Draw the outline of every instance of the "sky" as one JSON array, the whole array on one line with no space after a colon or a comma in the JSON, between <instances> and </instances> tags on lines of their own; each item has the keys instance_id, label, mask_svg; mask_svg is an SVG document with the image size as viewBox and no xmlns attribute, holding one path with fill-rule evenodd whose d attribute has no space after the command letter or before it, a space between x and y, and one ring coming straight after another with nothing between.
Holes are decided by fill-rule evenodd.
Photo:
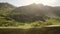
<instances>
[{"instance_id":1,"label":"sky","mask_svg":"<svg viewBox=\"0 0 60 34\"><path fill-rule=\"evenodd\" d=\"M7 2L13 5L19 7L17 6L21 6L28 5L33 3L40 4L38 3L51 6L60 6L60 0L0 0L0 2Z\"/></svg>"}]
</instances>

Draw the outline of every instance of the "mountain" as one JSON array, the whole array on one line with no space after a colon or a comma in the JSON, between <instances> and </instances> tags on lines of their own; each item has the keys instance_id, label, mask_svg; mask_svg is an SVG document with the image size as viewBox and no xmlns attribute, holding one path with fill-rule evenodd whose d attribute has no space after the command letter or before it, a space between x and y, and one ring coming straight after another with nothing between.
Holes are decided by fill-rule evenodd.
<instances>
[{"instance_id":1,"label":"mountain","mask_svg":"<svg viewBox=\"0 0 60 34\"><path fill-rule=\"evenodd\" d=\"M0 26L11 26L16 24L16 21L15 21L8 16L10 12L16 8L16 7L8 3L0 3Z\"/></svg>"},{"instance_id":2,"label":"mountain","mask_svg":"<svg viewBox=\"0 0 60 34\"><path fill-rule=\"evenodd\" d=\"M30 22L39 21L40 20L41 21L45 21L45 19L48 19L51 14L53 14L50 6L45 6L42 4L30 4L32 5L22 6L17 8L13 10L9 16L17 21L22 22Z\"/></svg>"},{"instance_id":3,"label":"mountain","mask_svg":"<svg viewBox=\"0 0 60 34\"><path fill-rule=\"evenodd\" d=\"M55 7L52 8L54 14L60 17L60 6L57 6Z\"/></svg>"},{"instance_id":4,"label":"mountain","mask_svg":"<svg viewBox=\"0 0 60 34\"><path fill-rule=\"evenodd\" d=\"M15 6L12 5L8 3L0 3L0 15L6 15L14 9L15 9Z\"/></svg>"},{"instance_id":5,"label":"mountain","mask_svg":"<svg viewBox=\"0 0 60 34\"><path fill-rule=\"evenodd\" d=\"M60 24L60 6L54 7L50 6L46 6L42 4L35 4L35 3L25 6L16 7L8 3L0 3L0 26L18 26L22 24L20 23L31 23L38 21L42 21L44 24L46 22L48 24L54 23L57 22L55 23L59 22ZM40 23L42 22L37 22ZM34 24L32 24L32 25L33 25Z\"/></svg>"}]
</instances>

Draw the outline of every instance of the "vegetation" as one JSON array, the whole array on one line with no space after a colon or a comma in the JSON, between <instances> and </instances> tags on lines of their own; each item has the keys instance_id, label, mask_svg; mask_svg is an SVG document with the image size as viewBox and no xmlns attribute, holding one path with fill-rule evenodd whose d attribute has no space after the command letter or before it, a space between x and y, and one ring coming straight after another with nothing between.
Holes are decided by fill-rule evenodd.
<instances>
[{"instance_id":1,"label":"vegetation","mask_svg":"<svg viewBox=\"0 0 60 34\"><path fill-rule=\"evenodd\" d=\"M36 27L41 27L45 25L60 25L60 7L57 7L45 6L41 4L33 4L26 6L16 7L10 4L6 3L0 3L0 27L14 27L12 26L17 27L25 28Z\"/></svg>"}]
</instances>

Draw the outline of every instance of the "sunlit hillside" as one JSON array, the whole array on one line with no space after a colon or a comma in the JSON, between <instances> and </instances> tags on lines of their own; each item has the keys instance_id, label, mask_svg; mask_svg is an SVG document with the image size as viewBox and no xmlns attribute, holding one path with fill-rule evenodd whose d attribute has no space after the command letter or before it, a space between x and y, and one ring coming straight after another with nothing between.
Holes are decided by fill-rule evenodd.
<instances>
[{"instance_id":1,"label":"sunlit hillside","mask_svg":"<svg viewBox=\"0 0 60 34\"><path fill-rule=\"evenodd\" d=\"M19 27L24 28L37 27L41 27L45 25L60 25L60 12L59 14L60 10L60 7L56 6L58 7L46 6L42 4L35 4L35 3L25 6L16 7L8 3L0 3L0 26L3 27Z\"/></svg>"}]
</instances>

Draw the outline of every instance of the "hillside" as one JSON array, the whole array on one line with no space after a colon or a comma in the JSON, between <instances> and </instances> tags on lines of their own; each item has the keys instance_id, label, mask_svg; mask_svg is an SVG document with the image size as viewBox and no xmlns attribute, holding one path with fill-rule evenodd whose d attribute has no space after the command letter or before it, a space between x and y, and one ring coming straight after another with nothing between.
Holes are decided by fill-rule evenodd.
<instances>
[{"instance_id":1,"label":"hillside","mask_svg":"<svg viewBox=\"0 0 60 34\"><path fill-rule=\"evenodd\" d=\"M11 18L15 19L16 21L20 21L20 22L34 22L34 21L39 21L40 20L40 21L44 21L45 22L46 19L49 19L51 17L57 15L59 12L57 13L58 10L54 10L59 8L51 7L51 6L45 6L43 4L31 4L32 5L22 6L22 7L19 7L12 11L10 15ZM53 8L54 8L54 9ZM53 10L52 10L53 9Z\"/></svg>"},{"instance_id":2,"label":"hillside","mask_svg":"<svg viewBox=\"0 0 60 34\"><path fill-rule=\"evenodd\" d=\"M0 26L9 26L13 25L15 21L8 16L10 12L16 8L16 7L8 3L0 3ZM16 24L16 23L15 22L15 24Z\"/></svg>"},{"instance_id":3,"label":"hillside","mask_svg":"<svg viewBox=\"0 0 60 34\"><path fill-rule=\"evenodd\" d=\"M0 15L3 14L1 15L6 15L14 9L16 8L12 5L7 3L0 3Z\"/></svg>"},{"instance_id":4,"label":"hillside","mask_svg":"<svg viewBox=\"0 0 60 34\"><path fill-rule=\"evenodd\" d=\"M60 7L56 7L46 6L42 4L35 4L35 3L25 6L16 7L8 3L0 3L0 26L22 26L24 29L25 25L26 27L30 26L29 27L33 26L32 27L34 26L35 28L37 26L41 26L41 24L44 25L50 25L55 24L56 25L60 25ZM27 26L27 25L28 25L29 26Z\"/></svg>"}]
</instances>

